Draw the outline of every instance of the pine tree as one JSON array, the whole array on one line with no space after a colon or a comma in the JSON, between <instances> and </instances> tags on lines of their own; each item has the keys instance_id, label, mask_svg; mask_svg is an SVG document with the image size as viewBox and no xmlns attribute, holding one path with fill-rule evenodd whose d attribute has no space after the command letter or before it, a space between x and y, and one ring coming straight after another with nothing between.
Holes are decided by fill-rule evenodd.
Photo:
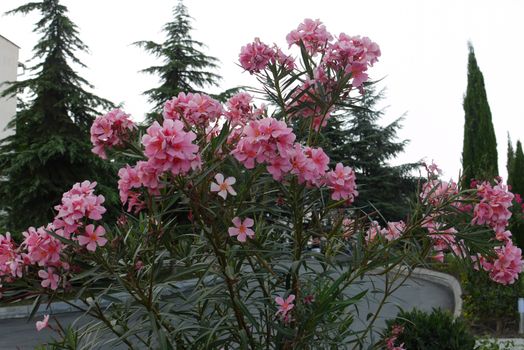
<instances>
[{"instance_id":1,"label":"pine tree","mask_svg":"<svg viewBox=\"0 0 524 350\"><path fill-rule=\"evenodd\" d=\"M471 44L469 44L468 69L468 83L463 105L465 113L465 119L463 149L462 157L463 173L462 181L464 186L469 186L471 179L487 180L491 180L498 175L498 161L496 137L494 131L490 109L488 102L482 73L479 68L476 60L474 50Z\"/></svg>"},{"instance_id":2,"label":"pine tree","mask_svg":"<svg viewBox=\"0 0 524 350\"><path fill-rule=\"evenodd\" d=\"M37 63L28 69L31 75L28 79L12 83L4 92L3 96L28 96L28 100L19 105L17 113L7 126L14 129L14 133L1 141L0 152L0 210L7 214L4 223L7 229L19 231L31 226L45 225L53 218L52 205L59 203L62 193L67 190L76 182L88 179L108 183L114 180L114 173L110 165L104 163L90 152L89 129L99 107L109 108L113 104L89 92L84 88L91 88L88 82L77 73L70 64L85 67L75 55L75 51L86 51L87 47L78 36L77 26L67 17L67 8L60 4L58 0L44 0L40 2L32 2L12 10L7 14L26 14L37 10L43 17L36 23L34 31L42 35L33 50L34 54L32 62Z\"/></svg>"},{"instance_id":3,"label":"pine tree","mask_svg":"<svg viewBox=\"0 0 524 350\"><path fill-rule=\"evenodd\" d=\"M181 0L173 10L173 21L164 25L163 31L166 35L166 40L162 43L157 43L153 41L140 41L135 44L163 61L163 65L148 67L143 72L159 76L162 85L143 92L149 97L149 101L154 105L153 112L158 112L166 101L182 92L200 92L202 88L217 85L221 77L211 71L217 68L218 59L206 55L200 50L205 46L201 42L193 40L190 34L192 29L190 17L184 3Z\"/></svg>"},{"instance_id":4,"label":"pine tree","mask_svg":"<svg viewBox=\"0 0 524 350\"><path fill-rule=\"evenodd\" d=\"M406 164L398 166L392 166L387 163L403 151L408 141L397 141L397 133L401 126L402 117L383 127L378 122L383 116L384 110L377 110L377 104L384 96L384 90L377 93L373 87L369 86L361 103L354 108L329 119L320 144L329 155L333 164L340 162L350 165L356 171L359 195L355 203L356 207L362 207L368 213L376 211L387 220L395 220L404 219L409 211L409 200L416 190L416 180L410 175L410 171L416 168L417 164Z\"/></svg>"}]
</instances>

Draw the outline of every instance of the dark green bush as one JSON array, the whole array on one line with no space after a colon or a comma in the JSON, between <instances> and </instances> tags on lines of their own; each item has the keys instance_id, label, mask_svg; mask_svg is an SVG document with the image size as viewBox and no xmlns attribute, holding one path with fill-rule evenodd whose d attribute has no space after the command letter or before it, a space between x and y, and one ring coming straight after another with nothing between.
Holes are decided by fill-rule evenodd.
<instances>
[{"instance_id":1,"label":"dark green bush","mask_svg":"<svg viewBox=\"0 0 524 350\"><path fill-rule=\"evenodd\" d=\"M384 339L386 339L392 335L392 327L398 325L404 327L403 331L396 340L395 345L399 345L403 343L405 349L430 350L473 350L475 345L475 338L468 330L466 323L460 319L453 319L451 313L437 309L433 309L432 313L428 313L415 309L409 312L401 311L395 319L386 321L387 329Z\"/></svg>"},{"instance_id":2,"label":"dark green bush","mask_svg":"<svg viewBox=\"0 0 524 350\"><path fill-rule=\"evenodd\" d=\"M477 333L493 333L502 334L513 333L517 328L518 313L517 312L517 301L522 289L520 279L512 285L504 286L496 283L490 280L488 275L471 269L461 275L461 284L463 291L463 314L466 320Z\"/></svg>"}]
</instances>

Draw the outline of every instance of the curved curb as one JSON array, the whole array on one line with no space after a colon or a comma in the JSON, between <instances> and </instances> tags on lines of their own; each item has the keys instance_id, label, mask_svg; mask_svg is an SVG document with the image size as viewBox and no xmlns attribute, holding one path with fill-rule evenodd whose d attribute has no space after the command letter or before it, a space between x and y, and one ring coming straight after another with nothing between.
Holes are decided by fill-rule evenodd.
<instances>
[{"instance_id":1,"label":"curved curb","mask_svg":"<svg viewBox=\"0 0 524 350\"><path fill-rule=\"evenodd\" d=\"M453 294L454 300L454 312L453 314L455 318L461 316L462 312L462 290L459 281L453 276L445 273L439 272L424 268L414 268L411 275L414 277L427 280L434 283L442 285L451 289Z\"/></svg>"}]
</instances>

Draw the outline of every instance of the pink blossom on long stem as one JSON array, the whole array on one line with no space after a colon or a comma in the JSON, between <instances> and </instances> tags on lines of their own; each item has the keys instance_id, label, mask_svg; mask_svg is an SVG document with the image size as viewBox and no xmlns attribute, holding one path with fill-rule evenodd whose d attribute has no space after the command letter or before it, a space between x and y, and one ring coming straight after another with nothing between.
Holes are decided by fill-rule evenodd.
<instances>
[{"instance_id":1,"label":"pink blossom on long stem","mask_svg":"<svg viewBox=\"0 0 524 350\"><path fill-rule=\"evenodd\" d=\"M232 221L235 227L230 227L228 230L229 235L232 237L237 237L238 241L245 242L247 237L252 238L254 237L254 232L251 228L254 224L253 219L247 218L242 221L239 217L235 217Z\"/></svg>"},{"instance_id":2,"label":"pink blossom on long stem","mask_svg":"<svg viewBox=\"0 0 524 350\"><path fill-rule=\"evenodd\" d=\"M98 246L100 247L105 245L107 243L107 239L103 237L106 232L103 226L99 226L95 228L96 227L92 224L86 226L84 235L78 235L78 241L80 245L85 245L87 250L94 252Z\"/></svg>"},{"instance_id":3,"label":"pink blossom on long stem","mask_svg":"<svg viewBox=\"0 0 524 350\"><path fill-rule=\"evenodd\" d=\"M294 307L293 301L295 300L295 296L294 294L290 294L285 300L281 297L277 297L276 296L275 301L278 306L278 311L277 309L276 315L281 314L284 318Z\"/></svg>"},{"instance_id":4,"label":"pink blossom on long stem","mask_svg":"<svg viewBox=\"0 0 524 350\"><path fill-rule=\"evenodd\" d=\"M211 192L217 192L217 194L225 200L227 197L228 193L233 196L237 194L232 185L235 184L236 180L234 177L229 177L225 179L224 178L223 174L219 173L215 175L216 183L212 182L210 188Z\"/></svg>"},{"instance_id":5,"label":"pink blossom on long stem","mask_svg":"<svg viewBox=\"0 0 524 350\"><path fill-rule=\"evenodd\" d=\"M48 327L49 317L51 316L47 315L44 315L44 317L42 321L37 321L36 323L36 327L37 331L39 331L43 330L43 329Z\"/></svg>"},{"instance_id":6,"label":"pink blossom on long stem","mask_svg":"<svg viewBox=\"0 0 524 350\"><path fill-rule=\"evenodd\" d=\"M60 279L59 275L55 273L53 268L49 267L47 271L43 270L38 271L38 276L42 279L41 286L45 288L49 288L55 291L58 287L58 283Z\"/></svg>"}]
</instances>

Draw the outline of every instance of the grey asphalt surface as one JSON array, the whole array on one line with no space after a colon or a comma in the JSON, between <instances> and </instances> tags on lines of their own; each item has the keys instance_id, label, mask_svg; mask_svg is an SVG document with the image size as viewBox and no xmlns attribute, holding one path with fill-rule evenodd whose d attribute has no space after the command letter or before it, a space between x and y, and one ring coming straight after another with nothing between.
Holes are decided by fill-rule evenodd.
<instances>
[{"instance_id":1,"label":"grey asphalt surface","mask_svg":"<svg viewBox=\"0 0 524 350\"><path fill-rule=\"evenodd\" d=\"M384 305L375 324L377 330L383 329L386 320L394 317L398 313L398 306L405 310L416 308L427 311L438 307L452 311L454 309L452 291L439 284L416 278L411 278L389 298L388 303ZM37 333L34 321L28 323L25 319L8 319L0 321L0 350L33 349L38 345L50 340L55 333L47 329ZM378 306L377 300L380 299L381 293L368 293L367 299L359 304L359 321L355 324L356 328L364 327L366 323L366 316L370 313L375 313ZM381 290L383 285L383 277L373 276L348 292L354 295L360 289ZM82 314L78 313L54 314L64 326L72 323ZM115 349L109 346L103 349Z\"/></svg>"}]
</instances>

